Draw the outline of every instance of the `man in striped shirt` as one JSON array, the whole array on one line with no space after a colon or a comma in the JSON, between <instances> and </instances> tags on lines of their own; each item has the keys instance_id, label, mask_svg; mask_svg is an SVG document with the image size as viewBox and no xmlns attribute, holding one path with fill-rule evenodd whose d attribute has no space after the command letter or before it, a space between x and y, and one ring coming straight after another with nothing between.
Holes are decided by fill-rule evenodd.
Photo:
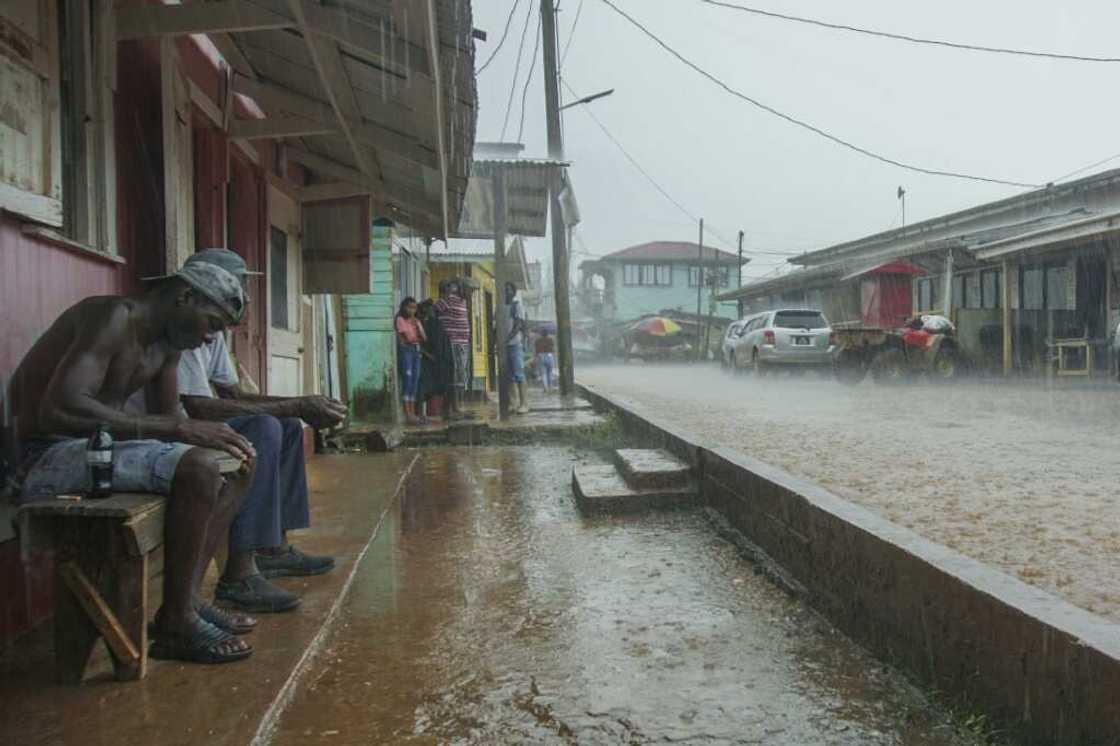
<instances>
[{"instance_id":1,"label":"man in striped shirt","mask_svg":"<svg viewBox=\"0 0 1120 746\"><path fill-rule=\"evenodd\" d=\"M436 313L451 344L452 353L453 383L449 393L449 416L453 418L463 417L460 405L460 392L465 391L470 373L470 326L466 302L462 295L460 283L453 280L444 280L439 284L440 300L435 303Z\"/></svg>"}]
</instances>

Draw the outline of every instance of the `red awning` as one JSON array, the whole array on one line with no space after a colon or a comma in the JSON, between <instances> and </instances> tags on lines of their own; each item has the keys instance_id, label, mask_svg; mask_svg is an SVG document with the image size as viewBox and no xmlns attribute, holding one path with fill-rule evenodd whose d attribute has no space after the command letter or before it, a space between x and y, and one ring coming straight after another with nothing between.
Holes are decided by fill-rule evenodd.
<instances>
[{"instance_id":1,"label":"red awning","mask_svg":"<svg viewBox=\"0 0 1120 746\"><path fill-rule=\"evenodd\" d=\"M857 271L844 276L841 280L849 280L869 274L900 274L914 276L927 274L926 270L912 263L901 260L892 260L861 269Z\"/></svg>"}]
</instances>

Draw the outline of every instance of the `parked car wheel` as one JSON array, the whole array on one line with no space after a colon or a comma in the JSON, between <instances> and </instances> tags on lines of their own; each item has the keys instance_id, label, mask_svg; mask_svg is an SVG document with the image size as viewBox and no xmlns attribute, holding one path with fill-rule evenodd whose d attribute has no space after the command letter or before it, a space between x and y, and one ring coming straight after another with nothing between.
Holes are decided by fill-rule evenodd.
<instances>
[{"instance_id":1,"label":"parked car wheel","mask_svg":"<svg viewBox=\"0 0 1120 746\"><path fill-rule=\"evenodd\" d=\"M907 365L905 355L901 350L893 349L878 353L873 359L870 366L872 376L876 382L888 384L903 382L907 377Z\"/></svg>"},{"instance_id":2,"label":"parked car wheel","mask_svg":"<svg viewBox=\"0 0 1120 746\"><path fill-rule=\"evenodd\" d=\"M838 355L834 368L837 380L844 384L853 385L858 384L864 380L868 372L865 356L858 352L851 350L844 350Z\"/></svg>"}]
</instances>

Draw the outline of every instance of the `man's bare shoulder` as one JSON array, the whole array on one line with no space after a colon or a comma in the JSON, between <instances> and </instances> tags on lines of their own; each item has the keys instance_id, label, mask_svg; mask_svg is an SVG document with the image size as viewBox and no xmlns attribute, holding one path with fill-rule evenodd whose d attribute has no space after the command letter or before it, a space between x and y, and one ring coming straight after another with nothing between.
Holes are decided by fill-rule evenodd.
<instances>
[{"instance_id":1,"label":"man's bare shoulder","mask_svg":"<svg viewBox=\"0 0 1120 746\"><path fill-rule=\"evenodd\" d=\"M131 323L137 310L136 300L123 296L95 296L79 301L62 314L58 321L68 326L72 325L76 328L95 329L110 333L124 331Z\"/></svg>"}]
</instances>

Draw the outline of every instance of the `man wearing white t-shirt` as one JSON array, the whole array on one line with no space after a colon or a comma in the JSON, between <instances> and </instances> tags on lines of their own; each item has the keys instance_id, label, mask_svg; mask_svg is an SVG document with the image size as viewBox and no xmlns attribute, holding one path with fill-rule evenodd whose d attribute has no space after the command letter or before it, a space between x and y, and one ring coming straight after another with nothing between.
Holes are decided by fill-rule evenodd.
<instances>
[{"instance_id":1,"label":"man wearing white t-shirt","mask_svg":"<svg viewBox=\"0 0 1120 746\"><path fill-rule=\"evenodd\" d=\"M272 397L244 392L223 335L218 334L201 346L182 355L178 371L180 400L190 418L224 421L253 443L258 455L255 478L230 529L228 558L217 587L216 597L246 612L286 612L300 605L298 596L268 581L270 577L319 575L334 568L334 558L306 555L287 542L287 531L309 526L309 512L303 444L303 421L318 429L338 425L348 413L343 403L322 396ZM187 264L199 262L217 265L242 281L250 274L242 258L228 249L206 249L189 257Z\"/></svg>"}]
</instances>

